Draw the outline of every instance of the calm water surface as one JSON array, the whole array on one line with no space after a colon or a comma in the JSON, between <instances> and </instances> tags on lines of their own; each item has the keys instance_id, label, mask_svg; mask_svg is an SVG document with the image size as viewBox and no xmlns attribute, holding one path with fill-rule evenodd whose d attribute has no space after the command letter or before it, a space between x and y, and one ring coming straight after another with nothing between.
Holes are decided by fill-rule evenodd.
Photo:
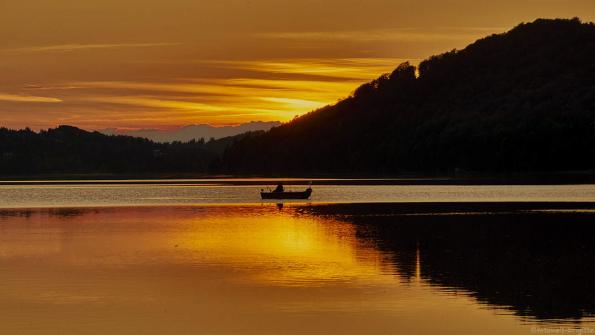
<instances>
[{"instance_id":1,"label":"calm water surface","mask_svg":"<svg viewBox=\"0 0 595 335\"><path fill-rule=\"evenodd\" d=\"M554 201L568 197L581 201L593 201L594 186L378 186L318 185L312 202L280 205L253 200L261 185L122 185L0 185L0 243L0 334L444 334L528 334L547 330L595 331L595 285L592 279L595 272L595 214L590 210L553 211L508 208L495 210L492 204L441 205L440 202L466 198L488 202L521 200ZM365 204L353 204L358 193L365 196ZM425 205L415 206L403 202L425 201Z\"/></svg>"},{"instance_id":2,"label":"calm water surface","mask_svg":"<svg viewBox=\"0 0 595 335\"><path fill-rule=\"evenodd\" d=\"M273 189L277 180L267 180L251 179L246 180L230 179L226 180L206 180L164 181L148 183L141 181L98 181L92 184L56 182L43 184L17 183L0 184L0 208L62 207L83 206L175 205L188 204L223 204L256 203L261 202L259 193L261 189ZM318 203L428 202L511 201L595 201L595 185L410 185L332 185L336 183L347 182L343 180L315 181L313 194L309 202ZM291 190L304 190L307 186L305 180L286 180L290 184L297 183L302 185L290 185L285 188Z\"/></svg>"}]
</instances>

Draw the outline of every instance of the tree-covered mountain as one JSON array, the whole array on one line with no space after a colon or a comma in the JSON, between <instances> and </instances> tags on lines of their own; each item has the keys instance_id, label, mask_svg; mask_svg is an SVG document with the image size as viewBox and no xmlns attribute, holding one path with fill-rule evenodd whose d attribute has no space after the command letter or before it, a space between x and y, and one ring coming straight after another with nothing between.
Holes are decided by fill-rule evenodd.
<instances>
[{"instance_id":1,"label":"tree-covered mountain","mask_svg":"<svg viewBox=\"0 0 595 335\"><path fill-rule=\"evenodd\" d=\"M424 60L417 68L407 63L399 65L394 71L356 89L352 95L334 105L321 108L265 133L245 136L227 149L222 160L226 172L237 173L281 174L340 173L362 174L447 173L454 171L509 172L580 170L595 168L595 25L582 23L577 19L540 20L520 25L506 33L483 38L461 50L455 50Z\"/></svg>"}]
</instances>

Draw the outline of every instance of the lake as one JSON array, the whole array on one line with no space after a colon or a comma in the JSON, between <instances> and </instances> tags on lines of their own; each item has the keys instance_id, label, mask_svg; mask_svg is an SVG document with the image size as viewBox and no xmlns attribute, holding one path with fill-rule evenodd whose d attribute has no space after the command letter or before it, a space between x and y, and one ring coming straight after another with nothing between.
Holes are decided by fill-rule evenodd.
<instances>
[{"instance_id":1,"label":"lake","mask_svg":"<svg viewBox=\"0 0 595 335\"><path fill-rule=\"evenodd\" d=\"M0 334L468 334L595 333L595 185L472 185L370 185L378 182L314 181L312 200L279 203L259 201L258 190L274 186L276 180L231 180L50 182L4 183L0 188ZM285 180L291 190L305 187L306 180Z\"/></svg>"}]
</instances>

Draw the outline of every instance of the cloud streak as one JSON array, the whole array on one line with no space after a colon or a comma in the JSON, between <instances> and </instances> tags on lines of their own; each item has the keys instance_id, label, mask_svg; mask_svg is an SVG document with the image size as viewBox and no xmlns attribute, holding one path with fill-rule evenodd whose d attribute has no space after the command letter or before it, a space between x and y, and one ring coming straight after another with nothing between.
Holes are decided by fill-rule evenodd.
<instances>
[{"instance_id":1,"label":"cloud streak","mask_svg":"<svg viewBox=\"0 0 595 335\"><path fill-rule=\"evenodd\" d=\"M133 48L159 47L180 45L180 43L114 43L110 44L61 44L57 45L35 46L5 49L1 49L1 51L11 53L32 53L55 52L68 52L101 49Z\"/></svg>"},{"instance_id":2,"label":"cloud streak","mask_svg":"<svg viewBox=\"0 0 595 335\"><path fill-rule=\"evenodd\" d=\"M368 58L354 59L297 59L230 61L209 61L207 66L221 68L226 73L245 73L243 77L215 78L182 78L159 81L76 81L59 83L33 84L25 86L29 92L43 92L43 95L55 94L67 100L56 113L61 113L60 123L86 124L90 128L99 129L108 127L135 128L164 128L192 123L207 123L215 125L238 124L256 120L267 121L287 121L296 116L335 102L340 98L348 96L359 85L385 72L391 72L403 59ZM36 102L33 97L20 98L24 101ZM36 97L42 101L55 101L50 98Z\"/></svg>"},{"instance_id":3,"label":"cloud streak","mask_svg":"<svg viewBox=\"0 0 595 335\"><path fill-rule=\"evenodd\" d=\"M325 81L333 79L340 81L350 80L359 81L372 79L371 73L378 75L386 71L395 67L402 62L409 61L413 63L418 63L421 59L381 58L346 58L342 59L288 59L245 61L205 61L212 65L224 67L231 69L246 70L272 74L310 75L312 77L317 77Z\"/></svg>"},{"instance_id":4,"label":"cloud streak","mask_svg":"<svg viewBox=\"0 0 595 335\"><path fill-rule=\"evenodd\" d=\"M406 28L341 31L308 31L286 32L276 32L256 34L257 37L263 38L308 41L332 41L367 42L426 42L467 40L485 35L487 33L504 32L507 28L501 27L439 27L432 29Z\"/></svg>"},{"instance_id":5,"label":"cloud streak","mask_svg":"<svg viewBox=\"0 0 595 335\"><path fill-rule=\"evenodd\" d=\"M16 102L33 103L58 103L63 101L57 98L49 97L38 96L22 95L0 93L0 101Z\"/></svg>"}]
</instances>

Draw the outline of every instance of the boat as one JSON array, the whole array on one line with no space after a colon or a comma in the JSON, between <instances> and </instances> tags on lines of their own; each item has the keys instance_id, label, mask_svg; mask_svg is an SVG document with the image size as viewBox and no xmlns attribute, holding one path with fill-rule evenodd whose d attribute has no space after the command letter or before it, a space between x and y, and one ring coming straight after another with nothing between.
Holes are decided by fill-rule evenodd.
<instances>
[{"instance_id":1,"label":"boat","mask_svg":"<svg viewBox=\"0 0 595 335\"><path fill-rule=\"evenodd\" d=\"M266 192L263 190L261 190L261 198L264 199L309 199L312 193L312 188L308 187L305 191L300 192L284 191L281 192L277 191Z\"/></svg>"}]
</instances>

